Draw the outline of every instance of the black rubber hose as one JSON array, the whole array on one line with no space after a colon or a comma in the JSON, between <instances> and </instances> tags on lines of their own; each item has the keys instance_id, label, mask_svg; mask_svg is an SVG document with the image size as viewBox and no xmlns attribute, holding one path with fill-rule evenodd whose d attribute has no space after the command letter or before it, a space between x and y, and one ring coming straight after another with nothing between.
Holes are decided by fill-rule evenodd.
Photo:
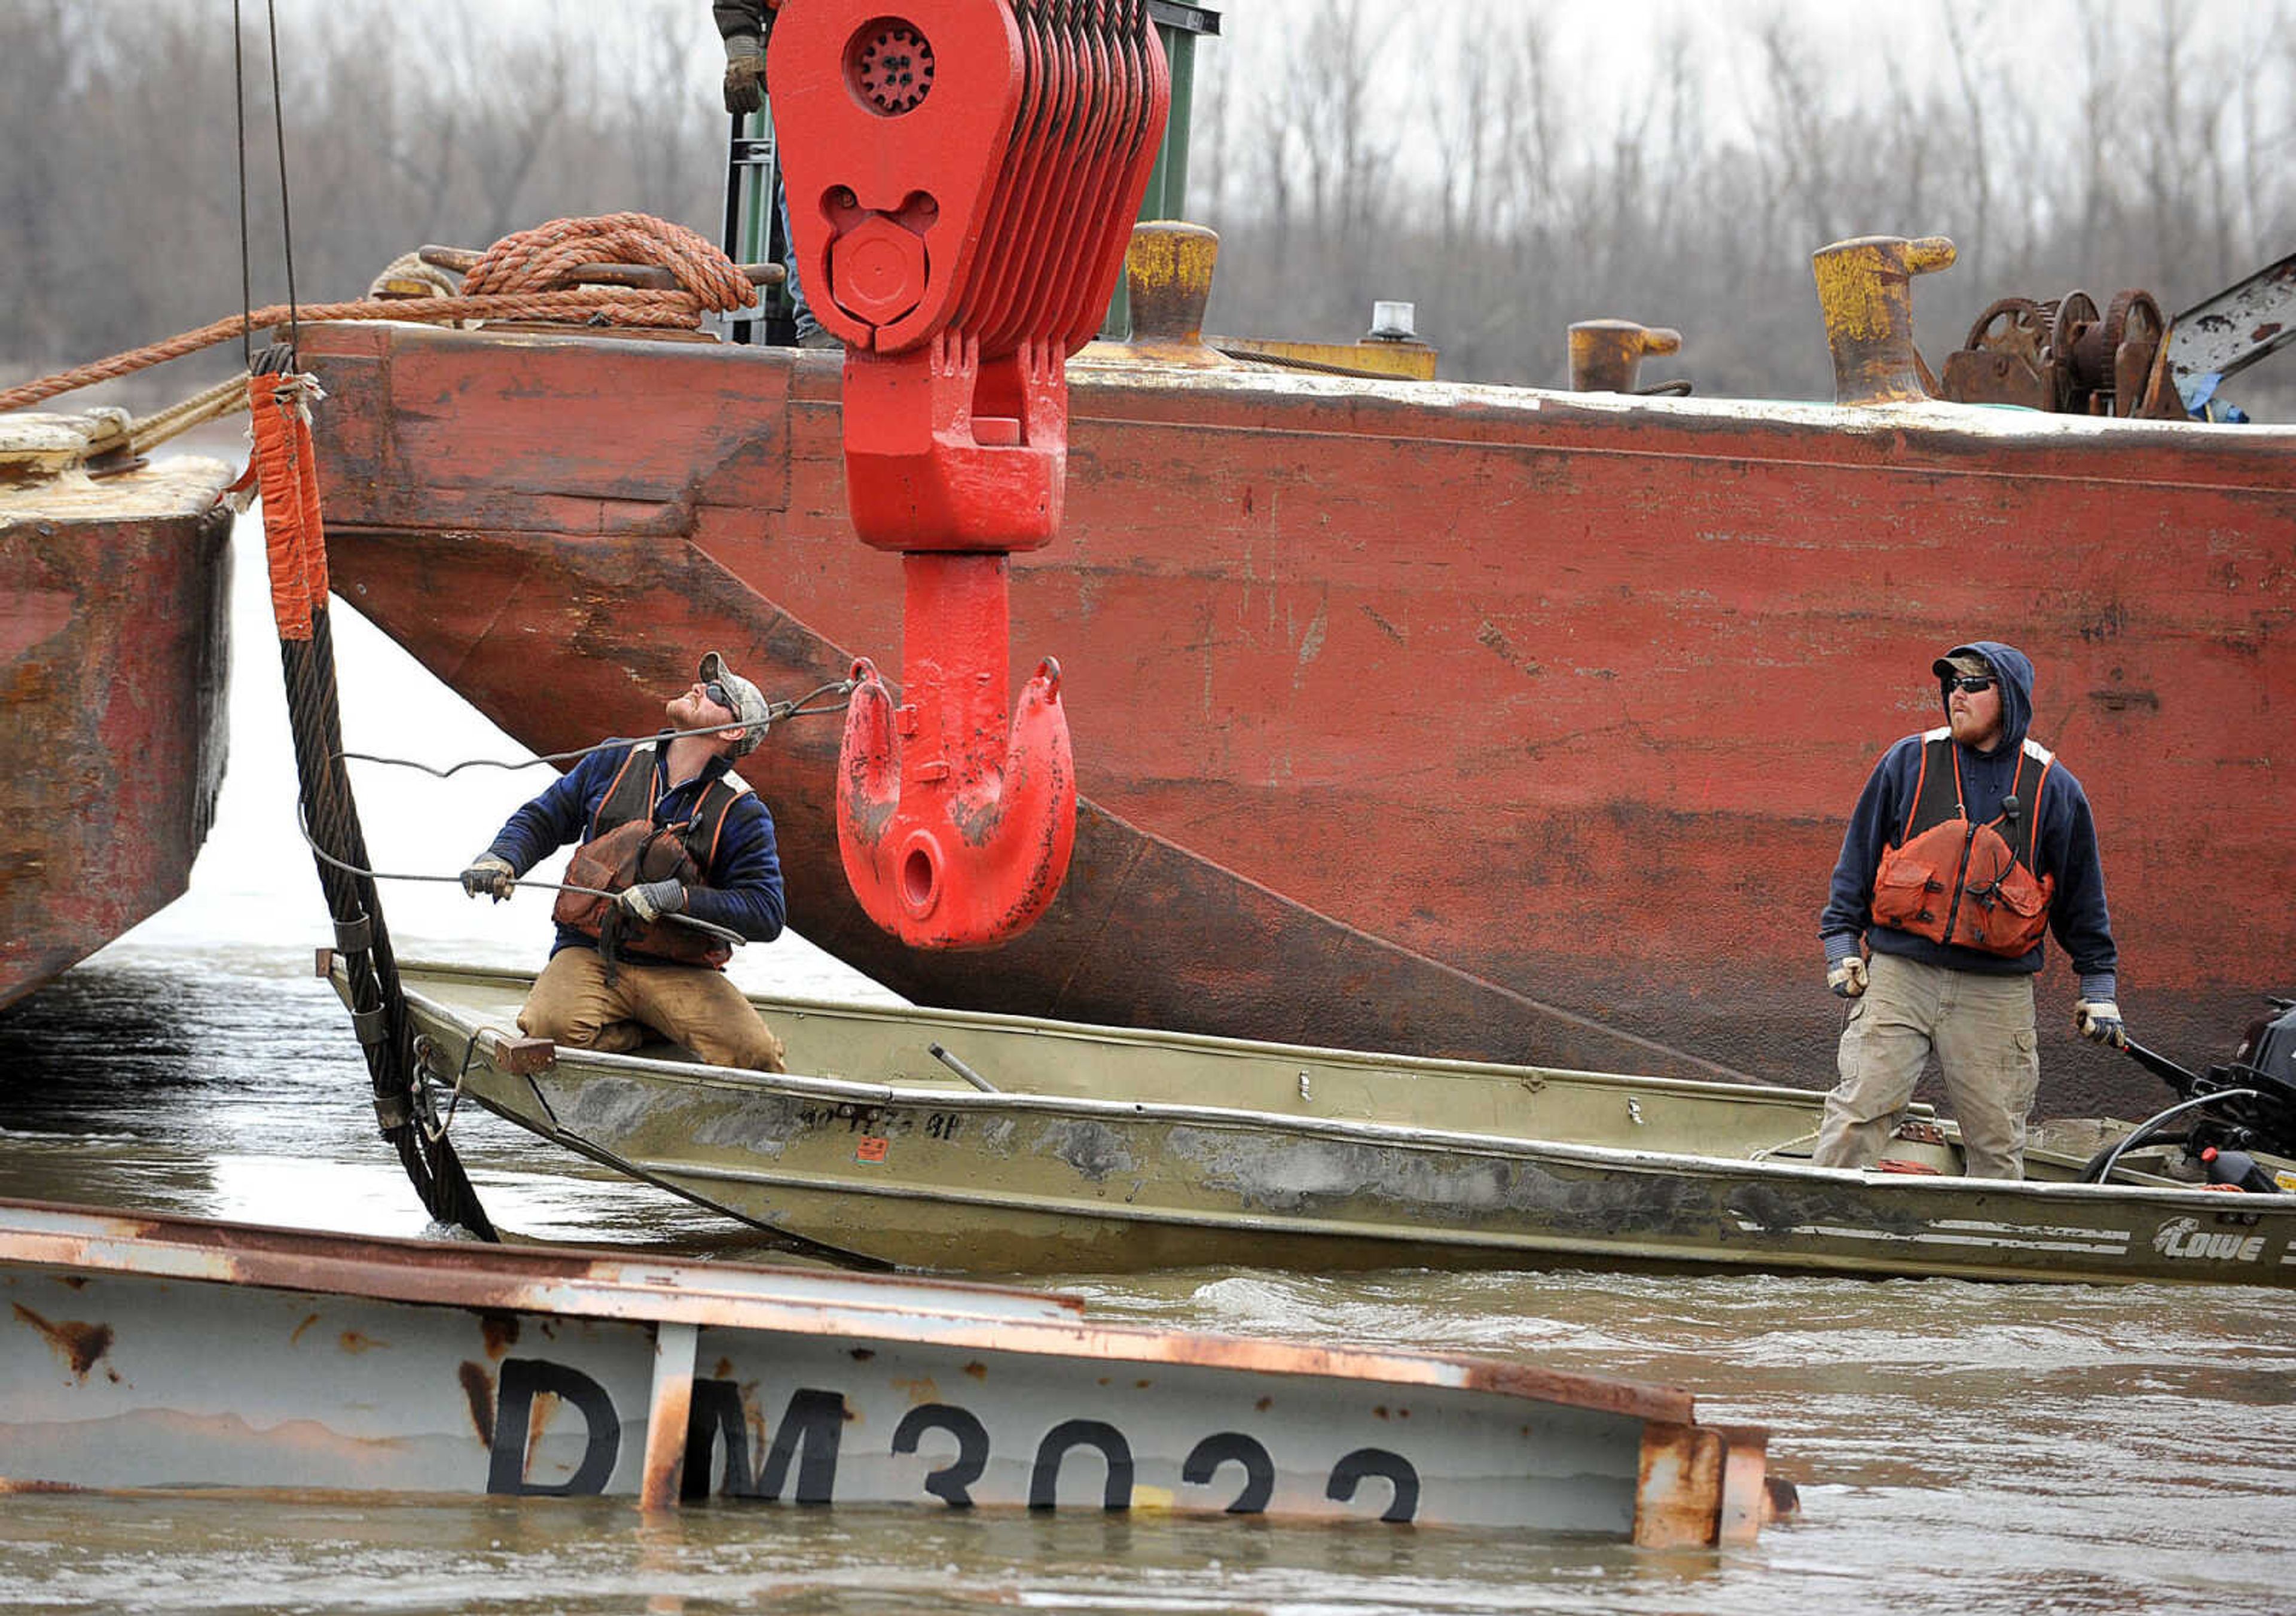
<instances>
[{"instance_id":1,"label":"black rubber hose","mask_svg":"<svg viewBox=\"0 0 2296 1616\"><path fill-rule=\"evenodd\" d=\"M2105 1152L2100 1162L2095 1164L2097 1176L2094 1180L2084 1177L2083 1182L2105 1182L2113 1166L2128 1149L2153 1132L2161 1124L2186 1112L2227 1100L2255 1097L2256 1090L2236 1087L2185 1099L2150 1118Z\"/></svg>"},{"instance_id":2,"label":"black rubber hose","mask_svg":"<svg viewBox=\"0 0 2296 1616\"><path fill-rule=\"evenodd\" d=\"M2119 1141L2101 1147L2085 1164L2076 1181L2083 1183L2101 1182L2100 1176L2106 1164L2132 1146L2137 1144L2171 1144L2186 1143L2190 1137L2189 1133L2164 1134L2142 1138L2140 1129Z\"/></svg>"}]
</instances>

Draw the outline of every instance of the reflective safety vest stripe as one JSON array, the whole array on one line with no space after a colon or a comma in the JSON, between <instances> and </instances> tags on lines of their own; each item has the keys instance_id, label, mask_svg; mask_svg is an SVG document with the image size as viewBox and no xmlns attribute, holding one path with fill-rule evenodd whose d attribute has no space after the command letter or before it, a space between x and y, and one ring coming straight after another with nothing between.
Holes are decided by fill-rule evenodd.
<instances>
[{"instance_id":1,"label":"reflective safety vest stripe","mask_svg":"<svg viewBox=\"0 0 2296 1616\"><path fill-rule=\"evenodd\" d=\"M673 878L688 886L697 884L714 858L730 808L750 787L730 771L706 788L691 818L662 826L652 822L660 773L656 764L658 742L633 747L592 814L587 838L570 857L564 884L617 893L638 883ZM696 929L666 919L649 923L624 922L619 928L616 948L679 963L721 966L732 956L729 945ZM612 898L562 890L554 907L554 920L595 939L603 937Z\"/></svg>"},{"instance_id":2,"label":"reflective safety vest stripe","mask_svg":"<svg viewBox=\"0 0 2296 1616\"><path fill-rule=\"evenodd\" d=\"M2023 742L2003 815L1981 825L1968 819L1956 745L1947 728L1926 734L1914 798L1897 842L1884 849L1877 865L1872 906L1874 922L1936 941L2015 958L2030 951L2045 933L2055 881L2035 872L2033 859L2042 796L2054 760L2050 751L2030 739ZM2029 761L2040 765L2031 803L2019 800L2023 774ZM2018 801L2013 820L2006 810L2007 800ZM1996 828L2007 824L2007 837Z\"/></svg>"}]
</instances>

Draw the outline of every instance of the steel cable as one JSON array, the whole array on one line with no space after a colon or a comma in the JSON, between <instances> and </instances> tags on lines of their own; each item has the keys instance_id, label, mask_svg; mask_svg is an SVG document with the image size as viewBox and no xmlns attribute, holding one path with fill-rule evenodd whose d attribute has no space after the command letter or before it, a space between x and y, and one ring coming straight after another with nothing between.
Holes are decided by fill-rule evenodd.
<instances>
[{"instance_id":1,"label":"steel cable","mask_svg":"<svg viewBox=\"0 0 2296 1616\"><path fill-rule=\"evenodd\" d=\"M399 986L395 956L373 882L342 866L365 866L369 859L354 799L334 758L340 751L340 712L329 612L322 607L312 613L313 638L281 643L298 768L299 815L312 833L315 855L332 846L343 857L316 859L322 890L337 929L348 1001L370 1074L379 1127L398 1154L427 1210L439 1221L458 1224L487 1241L499 1238L447 1137L430 1137L417 1115L414 1036ZM378 1011L383 1019L380 1038L368 1038L364 1031Z\"/></svg>"},{"instance_id":2,"label":"steel cable","mask_svg":"<svg viewBox=\"0 0 2296 1616\"><path fill-rule=\"evenodd\" d=\"M449 779L464 769L485 767L512 771L539 765L577 761L595 753L642 743L696 736L717 735L750 727L748 723L737 722L688 729L662 731L645 737L611 737L592 746L518 759L470 759L442 767L412 759L345 751L334 754L338 759L418 770L439 779ZM830 715L845 710L855 685L852 680L840 680L821 685L793 701L768 702L766 726L791 718ZM847 699L824 706L810 706L816 697L833 693Z\"/></svg>"},{"instance_id":3,"label":"steel cable","mask_svg":"<svg viewBox=\"0 0 2296 1616\"><path fill-rule=\"evenodd\" d=\"M317 841L307 822L300 822L299 815L299 832L316 859L347 875L369 881L391 881L414 883L462 884L462 875L381 872L333 856ZM663 914L659 919L680 923L736 947L750 940L732 929L682 914ZM514 887L524 890L564 893L612 899L618 893L573 883L555 883L514 878Z\"/></svg>"},{"instance_id":4,"label":"steel cable","mask_svg":"<svg viewBox=\"0 0 2296 1616\"><path fill-rule=\"evenodd\" d=\"M324 547L311 467L306 398L299 389L266 394L270 417L258 417L250 472L262 472L274 592L302 816L360 863L366 857L355 804L332 758L341 746L331 627L325 608ZM497 1235L444 1133L427 1143L417 1121L413 1039L374 886L321 863L316 868L342 953L348 997L373 1095L377 1120L430 1215L492 1242ZM243 29L240 4L234 0L234 87L237 120L242 300L240 329L252 403L258 372L291 370L292 350L252 354L251 233L247 212ZM267 3L283 226L287 226L283 108L280 102L275 14ZM319 580L304 623L295 624L280 592L288 578ZM291 322L299 320L292 299L291 234L288 242ZM378 1013L381 1031L370 1037Z\"/></svg>"}]
</instances>

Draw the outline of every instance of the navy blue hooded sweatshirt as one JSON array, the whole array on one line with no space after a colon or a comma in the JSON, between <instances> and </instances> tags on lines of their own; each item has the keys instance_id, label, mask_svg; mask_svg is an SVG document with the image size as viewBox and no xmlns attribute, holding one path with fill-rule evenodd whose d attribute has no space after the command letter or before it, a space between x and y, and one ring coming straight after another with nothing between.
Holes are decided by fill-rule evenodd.
<instances>
[{"instance_id":1,"label":"navy blue hooded sweatshirt","mask_svg":"<svg viewBox=\"0 0 2296 1616\"><path fill-rule=\"evenodd\" d=\"M1882 850L1900 841L1920 774L1924 734L1900 739L1881 759L1859 798L1847 830L1818 929L1830 963L1855 953L1861 935L1873 950L1978 974L2037 973L2042 966L2046 942L2014 958L1938 942L1872 922L1870 905ZM2093 816L2080 783L2061 761L2051 769L2041 794L2033 857L2038 873L2056 881L2048 925L2080 977L2082 997L2093 1001L2115 999L2116 960ZM1971 818L1981 824L1995 819L2016 775L2031 719L2034 673L2030 661L2013 646L1981 640L1955 647L1951 656L1981 655L1999 677L2004 707L2003 732L1990 752L1958 746L1964 807ZM2020 797L2030 804L2042 760L2027 756Z\"/></svg>"},{"instance_id":2,"label":"navy blue hooded sweatshirt","mask_svg":"<svg viewBox=\"0 0 2296 1616\"><path fill-rule=\"evenodd\" d=\"M700 884L688 888L685 914L733 930L751 941L771 941L782 931L785 915L783 887L772 816L753 791L738 796L727 811L714 857ZM584 840L590 821L630 751L641 742L633 742L593 751L545 792L513 814L488 849L521 874L561 846ZM723 757L712 757L695 778L663 793L653 811L656 824L674 824L691 816L706 789L728 771L731 763ZM576 929L560 925L551 954L573 947L596 947L595 941ZM668 731L656 740L657 791L665 788Z\"/></svg>"}]
</instances>

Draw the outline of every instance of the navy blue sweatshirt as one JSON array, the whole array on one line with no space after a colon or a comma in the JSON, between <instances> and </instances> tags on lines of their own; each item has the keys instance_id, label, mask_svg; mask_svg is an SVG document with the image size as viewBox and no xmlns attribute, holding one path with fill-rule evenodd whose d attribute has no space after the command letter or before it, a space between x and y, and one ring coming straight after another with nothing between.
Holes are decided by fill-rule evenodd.
<instances>
[{"instance_id":1,"label":"navy blue sweatshirt","mask_svg":"<svg viewBox=\"0 0 2296 1616\"><path fill-rule=\"evenodd\" d=\"M688 887L685 914L727 928L753 941L771 941L782 931L786 913L772 816L754 792L744 792L728 808L717 848L701 885ZM545 791L512 815L488 849L521 874L558 848L586 840L592 817L628 753L642 742L631 742L593 751ZM714 756L695 778L661 794L652 814L658 825L690 819L702 792L731 768L728 759ZM595 947L594 939L562 924L552 954L570 947ZM655 759L657 791L664 786L668 732L663 731Z\"/></svg>"},{"instance_id":2,"label":"navy blue sweatshirt","mask_svg":"<svg viewBox=\"0 0 2296 1616\"><path fill-rule=\"evenodd\" d=\"M1902 738L1882 758L1859 798L1847 830L1818 929L1830 962L1855 952L1861 935L1873 951L1984 974L2032 973L2040 971L2046 942L2015 958L1935 941L1872 922L1870 906L1881 852L1899 840L1912 806L1926 735ZM2038 873L2056 881L2048 928L2069 955L2087 1000L2113 999L2117 964L2094 821L2085 792L2071 772L2058 761L2041 789L2033 858ZM1953 655L1980 654L2000 676L2004 710L2003 732L1990 752L1958 746L1964 807L1971 819L1982 824L1997 817L2023 756L2025 778L2017 794L2031 804L2042 762L2026 752L2035 671L2023 653L2000 642L1980 641L1956 647Z\"/></svg>"}]
</instances>

